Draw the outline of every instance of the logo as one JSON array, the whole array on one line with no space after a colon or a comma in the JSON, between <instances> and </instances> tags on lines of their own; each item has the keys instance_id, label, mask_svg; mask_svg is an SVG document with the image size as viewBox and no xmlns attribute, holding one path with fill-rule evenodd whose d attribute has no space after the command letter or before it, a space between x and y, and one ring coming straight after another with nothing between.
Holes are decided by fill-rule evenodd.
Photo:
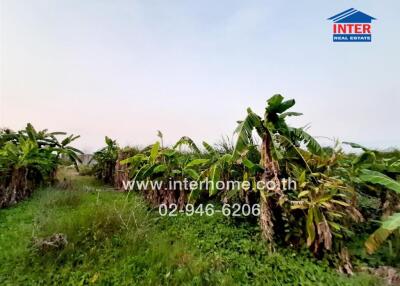
<instances>
[{"instance_id":1,"label":"logo","mask_svg":"<svg viewBox=\"0 0 400 286\"><path fill-rule=\"evenodd\" d=\"M333 21L333 42L371 42L372 36L371 30L372 26L372 20L376 20L375 18L353 8L351 8L327 19Z\"/></svg>"}]
</instances>

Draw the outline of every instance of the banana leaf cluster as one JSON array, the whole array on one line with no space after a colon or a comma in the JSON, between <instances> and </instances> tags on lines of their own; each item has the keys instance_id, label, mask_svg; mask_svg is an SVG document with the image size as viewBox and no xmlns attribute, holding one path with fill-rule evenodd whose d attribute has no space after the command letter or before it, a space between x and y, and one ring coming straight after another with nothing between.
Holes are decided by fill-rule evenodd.
<instances>
[{"instance_id":1,"label":"banana leaf cluster","mask_svg":"<svg viewBox=\"0 0 400 286\"><path fill-rule=\"evenodd\" d=\"M6 129L0 131L0 208L12 205L30 195L36 187L44 183L50 183L54 181L57 168L62 159L67 159L78 168L80 150L68 145L79 137L72 135L68 136L63 132L49 132L46 130L36 131L31 124L27 124L26 128L20 131L16 132ZM57 137L63 136L61 142Z\"/></svg>"}]
</instances>

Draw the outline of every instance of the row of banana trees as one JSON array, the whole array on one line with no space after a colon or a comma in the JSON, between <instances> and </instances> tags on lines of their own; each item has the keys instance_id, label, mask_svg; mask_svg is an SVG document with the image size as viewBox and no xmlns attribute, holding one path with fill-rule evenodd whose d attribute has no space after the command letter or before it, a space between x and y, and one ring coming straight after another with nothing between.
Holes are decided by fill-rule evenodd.
<instances>
[{"instance_id":1,"label":"row of banana trees","mask_svg":"<svg viewBox=\"0 0 400 286\"><path fill-rule=\"evenodd\" d=\"M374 225L374 221L384 218L384 222L370 237L365 244L367 251L372 253L388 238L399 234L400 218L399 212L400 176L400 156L399 152L383 153L352 143L343 143L359 150L358 155L344 153L339 142L333 147L323 147L303 128L292 127L287 122L287 118L303 114L289 110L295 105L294 99L286 100L279 94L268 99L263 116L256 114L249 107L246 117L239 122L235 132L237 141L233 144L226 142L215 147L204 141L200 148L189 137L183 137L173 146L164 146L162 132L158 133L159 141L141 150L137 148L119 148L115 141L106 138L107 146L94 154L96 176L107 182L122 186L115 178L121 178L139 181L161 181L165 183L186 178L193 181L209 180L213 182L233 180L254 182L249 190L245 191L239 188L231 190L218 190L212 183L207 192L199 188L189 191L183 188L141 190L146 198L153 204L176 204L182 209L188 202L197 203L213 200L232 202L260 203L261 207L259 222L262 236L271 248L280 243L297 247L307 245L314 254L319 257L328 252L340 253L347 239L355 234L356 225L365 224ZM295 178L297 185L297 190L284 190L281 185L281 178ZM274 181L274 189L258 189L256 183L261 180L265 182ZM364 202L377 199L381 202L372 209Z\"/></svg>"},{"instance_id":2,"label":"row of banana trees","mask_svg":"<svg viewBox=\"0 0 400 286\"><path fill-rule=\"evenodd\" d=\"M27 124L26 128L17 132L7 129L0 130L0 208L6 207L14 204L31 195L35 188L43 184L54 182L55 177L58 166L62 160L67 160L78 168L79 156L82 152L69 145L80 136L68 135L63 132L48 132L47 130L37 131L31 124Z\"/></svg>"}]
</instances>

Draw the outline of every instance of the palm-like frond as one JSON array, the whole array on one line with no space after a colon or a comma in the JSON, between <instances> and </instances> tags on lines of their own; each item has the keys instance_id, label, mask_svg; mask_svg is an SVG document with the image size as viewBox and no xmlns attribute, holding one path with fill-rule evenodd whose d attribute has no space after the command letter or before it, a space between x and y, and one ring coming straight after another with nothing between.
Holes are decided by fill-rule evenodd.
<instances>
[{"instance_id":1,"label":"palm-like frond","mask_svg":"<svg viewBox=\"0 0 400 286\"><path fill-rule=\"evenodd\" d=\"M200 151L196 144L195 143L191 138L187 136L182 136L173 147L175 149L183 145L185 145L189 147L192 151L196 153L200 153Z\"/></svg>"},{"instance_id":2,"label":"palm-like frond","mask_svg":"<svg viewBox=\"0 0 400 286\"><path fill-rule=\"evenodd\" d=\"M365 246L368 253L371 254L377 250L391 234L400 229L400 213L397 213L391 216L382 223L381 227L376 230L367 240L365 243Z\"/></svg>"},{"instance_id":3,"label":"palm-like frond","mask_svg":"<svg viewBox=\"0 0 400 286\"><path fill-rule=\"evenodd\" d=\"M204 141L202 142L203 146L210 155L216 155L217 153L217 152L211 145Z\"/></svg>"},{"instance_id":4,"label":"palm-like frond","mask_svg":"<svg viewBox=\"0 0 400 286\"><path fill-rule=\"evenodd\" d=\"M295 105L295 100L293 99L283 101L284 97L279 94L277 94L273 96L267 101L268 104L266 108L266 113L271 114L275 114L282 113L289 109L290 108Z\"/></svg>"},{"instance_id":5,"label":"palm-like frond","mask_svg":"<svg viewBox=\"0 0 400 286\"><path fill-rule=\"evenodd\" d=\"M389 189L399 194L400 194L400 183L383 174L379 172L365 169L364 168L361 172L360 178L362 181L380 185Z\"/></svg>"},{"instance_id":6,"label":"palm-like frond","mask_svg":"<svg viewBox=\"0 0 400 286\"><path fill-rule=\"evenodd\" d=\"M289 137L291 137L295 140L296 140L305 144L307 148L311 153L320 155L323 151L322 148L318 142L309 134L301 128L295 128L289 127L288 132Z\"/></svg>"},{"instance_id":7,"label":"palm-like frond","mask_svg":"<svg viewBox=\"0 0 400 286\"><path fill-rule=\"evenodd\" d=\"M253 145L253 140L252 133L255 129L261 137L266 132L266 128L263 126L263 122L260 116L256 115L249 107L247 110L247 114L246 118L242 121L237 122L239 123L235 131L237 135L237 139L235 147L233 153L235 157L236 157L247 148L248 145Z\"/></svg>"}]
</instances>

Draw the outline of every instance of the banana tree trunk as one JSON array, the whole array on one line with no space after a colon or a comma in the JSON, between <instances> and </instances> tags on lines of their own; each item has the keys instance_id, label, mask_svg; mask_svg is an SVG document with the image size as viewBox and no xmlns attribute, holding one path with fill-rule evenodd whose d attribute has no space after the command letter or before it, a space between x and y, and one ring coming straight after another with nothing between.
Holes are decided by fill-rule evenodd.
<instances>
[{"instance_id":1,"label":"banana tree trunk","mask_svg":"<svg viewBox=\"0 0 400 286\"><path fill-rule=\"evenodd\" d=\"M272 246L273 242L274 234L274 230L273 217L269 202L269 201L270 200L261 198L260 207L260 220L259 220L261 231L262 238L265 240Z\"/></svg>"},{"instance_id":2,"label":"banana tree trunk","mask_svg":"<svg viewBox=\"0 0 400 286\"><path fill-rule=\"evenodd\" d=\"M131 155L127 152L119 151L117 161L116 159L114 174L114 187L119 190L123 190L123 182L127 182L129 179L129 172L128 165L126 164L121 164L120 162L125 159L126 159Z\"/></svg>"},{"instance_id":3,"label":"banana tree trunk","mask_svg":"<svg viewBox=\"0 0 400 286\"><path fill-rule=\"evenodd\" d=\"M21 167L23 168L14 169L12 173L11 180L9 187L9 196L8 200L7 205L12 205L16 203L29 195L28 191L29 187L29 184L27 176L28 174L28 169Z\"/></svg>"},{"instance_id":4,"label":"banana tree trunk","mask_svg":"<svg viewBox=\"0 0 400 286\"><path fill-rule=\"evenodd\" d=\"M278 176L278 170L279 170L277 162L273 160L271 153L271 141L272 139L269 134L266 134L263 139L261 147L261 162L264 168L264 173L262 177L265 187L269 181L273 181L275 189L271 191L275 193L280 193L280 182ZM271 206L271 196L261 196L260 201L260 226L262 234L262 238L266 240L270 244L270 248L272 249L274 240L274 233L273 212Z\"/></svg>"}]
</instances>

